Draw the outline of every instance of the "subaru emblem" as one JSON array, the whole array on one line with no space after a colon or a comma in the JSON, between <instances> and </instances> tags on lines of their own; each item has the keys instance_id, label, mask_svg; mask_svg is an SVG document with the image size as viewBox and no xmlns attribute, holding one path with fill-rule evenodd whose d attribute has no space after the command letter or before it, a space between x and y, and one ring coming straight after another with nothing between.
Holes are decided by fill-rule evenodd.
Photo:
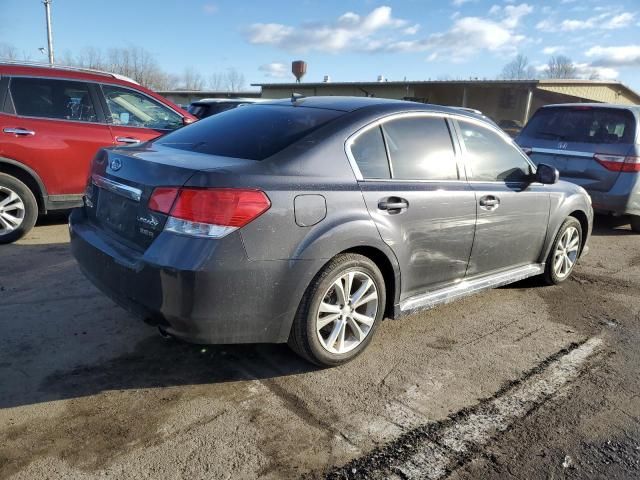
<instances>
[{"instance_id":1,"label":"subaru emblem","mask_svg":"<svg viewBox=\"0 0 640 480\"><path fill-rule=\"evenodd\" d=\"M116 171L120 170L122 166L122 162L119 158L115 158L111 160L110 166L111 170Z\"/></svg>"}]
</instances>

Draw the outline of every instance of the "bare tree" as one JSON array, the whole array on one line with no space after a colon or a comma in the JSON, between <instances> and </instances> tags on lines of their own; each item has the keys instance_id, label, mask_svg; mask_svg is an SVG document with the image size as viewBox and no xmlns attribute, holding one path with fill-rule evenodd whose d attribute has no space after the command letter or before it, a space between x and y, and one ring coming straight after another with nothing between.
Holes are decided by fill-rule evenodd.
<instances>
[{"instance_id":1,"label":"bare tree","mask_svg":"<svg viewBox=\"0 0 640 480\"><path fill-rule=\"evenodd\" d=\"M519 53L513 60L505 65L500 76L501 79L508 80L519 80L534 79L536 75L535 69L530 65L527 57Z\"/></svg>"},{"instance_id":2,"label":"bare tree","mask_svg":"<svg viewBox=\"0 0 640 480\"><path fill-rule=\"evenodd\" d=\"M220 91L225 90L226 87L225 74L215 73L209 77L208 85L211 90L216 91Z\"/></svg>"},{"instance_id":3,"label":"bare tree","mask_svg":"<svg viewBox=\"0 0 640 480\"><path fill-rule=\"evenodd\" d=\"M0 59L4 60L13 61L18 60L19 54L17 48L13 45L6 43L2 42L0 45Z\"/></svg>"},{"instance_id":4,"label":"bare tree","mask_svg":"<svg viewBox=\"0 0 640 480\"><path fill-rule=\"evenodd\" d=\"M226 89L231 92L237 92L241 90L246 87L245 79L244 75L238 71L234 67L228 70L225 76L226 82Z\"/></svg>"},{"instance_id":5,"label":"bare tree","mask_svg":"<svg viewBox=\"0 0 640 480\"><path fill-rule=\"evenodd\" d=\"M200 73L196 71L193 67L189 67L184 70L182 77L181 87L187 90L202 90L204 85L204 81Z\"/></svg>"},{"instance_id":6,"label":"bare tree","mask_svg":"<svg viewBox=\"0 0 640 480\"><path fill-rule=\"evenodd\" d=\"M562 55L552 56L549 60L544 72L546 77L552 79L569 79L577 77L577 70L571 59Z\"/></svg>"}]
</instances>

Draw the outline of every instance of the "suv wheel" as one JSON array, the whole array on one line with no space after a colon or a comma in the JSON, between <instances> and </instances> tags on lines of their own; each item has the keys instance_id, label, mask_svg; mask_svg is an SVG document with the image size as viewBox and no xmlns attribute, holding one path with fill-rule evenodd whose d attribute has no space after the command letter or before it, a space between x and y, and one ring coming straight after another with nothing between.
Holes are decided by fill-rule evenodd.
<instances>
[{"instance_id":1,"label":"suv wheel","mask_svg":"<svg viewBox=\"0 0 640 480\"><path fill-rule=\"evenodd\" d=\"M383 276L375 263L368 258L358 254L341 254L330 261L313 280L305 293L293 324L289 340L290 347L300 355L313 363L323 366L336 366L350 361L365 349L370 342L377 327L383 318L386 302L385 284Z\"/></svg>"},{"instance_id":2,"label":"suv wheel","mask_svg":"<svg viewBox=\"0 0 640 480\"><path fill-rule=\"evenodd\" d=\"M575 217L568 217L562 225L557 235L551 250L547 259L544 276L547 283L553 285L561 283L569 277L578 259L582 242L582 230L580 222Z\"/></svg>"},{"instance_id":3,"label":"suv wheel","mask_svg":"<svg viewBox=\"0 0 640 480\"><path fill-rule=\"evenodd\" d=\"M630 217L630 222L631 228L633 232L640 233L640 216L635 216L635 215Z\"/></svg>"},{"instance_id":4,"label":"suv wheel","mask_svg":"<svg viewBox=\"0 0 640 480\"><path fill-rule=\"evenodd\" d=\"M33 228L37 219L38 209L36 200L30 189L23 183L14 177L0 173L0 244L4 244L11 243L21 238Z\"/></svg>"}]
</instances>

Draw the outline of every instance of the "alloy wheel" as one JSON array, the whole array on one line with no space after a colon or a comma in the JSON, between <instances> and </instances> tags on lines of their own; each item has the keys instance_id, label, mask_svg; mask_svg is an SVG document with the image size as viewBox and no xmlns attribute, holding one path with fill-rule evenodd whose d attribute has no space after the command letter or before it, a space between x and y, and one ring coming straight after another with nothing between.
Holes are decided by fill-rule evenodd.
<instances>
[{"instance_id":1,"label":"alloy wheel","mask_svg":"<svg viewBox=\"0 0 640 480\"><path fill-rule=\"evenodd\" d=\"M325 294L319 306L316 318L316 330L318 338L323 348L333 354L344 354L354 349L363 342L369 333L375 321L379 305L377 288L371 277L362 271L351 271L341 275L329 288Z\"/></svg>"},{"instance_id":2,"label":"alloy wheel","mask_svg":"<svg viewBox=\"0 0 640 480\"><path fill-rule=\"evenodd\" d=\"M571 226L564 231L556 247L553 266L554 272L558 278L563 279L569 275L577 259L580 245L580 235L576 227Z\"/></svg>"},{"instance_id":3,"label":"alloy wheel","mask_svg":"<svg viewBox=\"0 0 640 480\"><path fill-rule=\"evenodd\" d=\"M5 235L14 231L20 227L24 220L25 214L25 206L21 197L15 192L6 187L0 186L0 236Z\"/></svg>"}]
</instances>

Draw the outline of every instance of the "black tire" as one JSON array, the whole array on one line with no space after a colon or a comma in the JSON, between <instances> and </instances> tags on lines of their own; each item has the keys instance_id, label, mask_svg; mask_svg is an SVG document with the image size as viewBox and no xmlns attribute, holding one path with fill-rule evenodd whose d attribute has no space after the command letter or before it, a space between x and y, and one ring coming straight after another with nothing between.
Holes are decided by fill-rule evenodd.
<instances>
[{"instance_id":1,"label":"black tire","mask_svg":"<svg viewBox=\"0 0 640 480\"><path fill-rule=\"evenodd\" d=\"M6 233L2 233L3 224L0 224L0 244L6 244L14 242L18 240L28 233L35 225L38 215L38 207L36 199L33 193L24 183L12 176L6 174L0 173L0 197L5 198L3 194L8 190L16 194L25 206L22 221L18 227Z\"/></svg>"},{"instance_id":2,"label":"black tire","mask_svg":"<svg viewBox=\"0 0 640 480\"><path fill-rule=\"evenodd\" d=\"M574 217L568 217L564 222L559 230L553 243L545 264L544 281L549 285L556 285L565 281L570 277L581 252L583 234L580 222ZM562 277L557 274L554 268L554 259L556 250L561 239L565 232L572 227L577 229L579 236L579 247L578 254L573 265L568 273Z\"/></svg>"},{"instance_id":3,"label":"black tire","mask_svg":"<svg viewBox=\"0 0 640 480\"><path fill-rule=\"evenodd\" d=\"M633 232L640 233L640 216L636 216L634 215L630 217L630 223L631 229Z\"/></svg>"},{"instance_id":4,"label":"black tire","mask_svg":"<svg viewBox=\"0 0 640 480\"><path fill-rule=\"evenodd\" d=\"M379 324L384 317L386 302L386 294L384 278L378 267L370 258L357 254L340 254L327 263L311 282L304 295L295 317L288 343L291 349L307 360L317 365L330 367L343 364L351 360L361 353L368 345L372 339ZM325 294L340 277L352 271L366 274L373 282L377 291L378 301L373 323L363 340L353 349L345 353L339 354L328 351L321 343L316 330L316 321L320 305L325 298Z\"/></svg>"}]
</instances>

